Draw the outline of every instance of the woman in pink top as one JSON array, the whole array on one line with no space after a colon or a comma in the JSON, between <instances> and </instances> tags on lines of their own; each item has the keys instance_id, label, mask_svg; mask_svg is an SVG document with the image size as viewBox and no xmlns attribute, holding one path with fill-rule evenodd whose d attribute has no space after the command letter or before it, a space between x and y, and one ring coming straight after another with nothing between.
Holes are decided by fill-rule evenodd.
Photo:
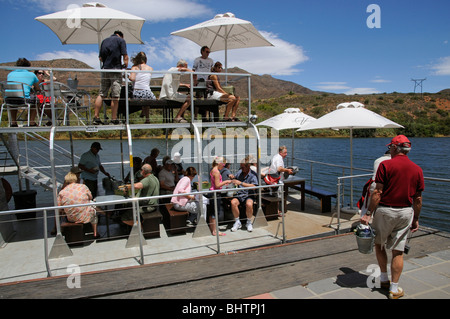
<instances>
[{"instance_id":1,"label":"woman in pink top","mask_svg":"<svg viewBox=\"0 0 450 319\"><path fill-rule=\"evenodd\" d=\"M180 211L189 211L188 223L192 224L196 224L198 216L200 213L200 203L196 199L194 195L186 195L184 196L176 196L172 197L171 201L174 205L174 209ZM175 188L173 194L186 194L191 193L191 185L192 181L197 174L197 170L193 167L187 167L184 177L180 179ZM203 203L203 209L206 214L207 209L206 204Z\"/></svg>"},{"instance_id":2,"label":"woman in pink top","mask_svg":"<svg viewBox=\"0 0 450 319\"><path fill-rule=\"evenodd\" d=\"M212 169L210 172L211 187L210 190L218 190L222 189L222 186L230 184L232 180L223 181L221 176L220 171L226 165L226 160L222 157L215 157L215 158L212 164ZM209 223L211 231L213 236L216 236L216 230L215 215L214 211L209 217ZM216 193L218 214L219 218L223 216L223 209L221 197L221 193ZM224 236L224 233L219 232L219 236Z\"/></svg>"}]
</instances>

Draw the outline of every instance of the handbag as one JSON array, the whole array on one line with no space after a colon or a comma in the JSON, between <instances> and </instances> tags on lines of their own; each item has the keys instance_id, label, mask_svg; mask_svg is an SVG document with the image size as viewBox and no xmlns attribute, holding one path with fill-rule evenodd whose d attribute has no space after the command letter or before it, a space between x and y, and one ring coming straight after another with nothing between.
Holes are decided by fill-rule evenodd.
<instances>
[{"instance_id":1,"label":"handbag","mask_svg":"<svg viewBox=\"0 0 450 319\"><path fill-rule=\"evenodd\" d=\"M264 178L264 182L268 185L272 185L277 184L281 177L275 174L267 174Z\"/></svg>"}]
</instances>

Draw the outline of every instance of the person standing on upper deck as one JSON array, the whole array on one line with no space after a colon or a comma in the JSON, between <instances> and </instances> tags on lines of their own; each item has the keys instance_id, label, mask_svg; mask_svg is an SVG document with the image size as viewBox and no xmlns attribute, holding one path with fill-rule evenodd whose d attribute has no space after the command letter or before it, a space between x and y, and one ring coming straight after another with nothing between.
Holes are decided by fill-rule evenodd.
<instances>
[{"instance_id":1,"label":"person standing on upper deck","mask_svg":"<svg viewBox=\"0 0 450 319\"><path fill-rule=\"evenodd\" d=\"M134 73L130 73L129 79L134 83L133 94L133 98L137 99L146 100L156 100L156 98L152 91L151 92L150 83L152 73L148 72L144 73L136 73L132 72ZM133 65L131 70L149 71L153 71L153 68L146 64L147 62L147 55L143 52L139 52L136 56L132 58ZM145 124L150 124L149 111L149 106L143 106L142 111L146 119Z\"/></svg>"},{"instance_id":2,"label":"person standing on upper deck","mask_svg":"<svg viewBox=\"0 0 450 319\"><path fill-rule=\"evenodd\" d=\"M78 167L83 170L81 177L84 183L90 190L94 199L97 195L98 188L97 183L98 172L100 171L107 176L110 177L109 173L105 171L104 167L102 166L98 152L102 150L101 146L99 142L94 142L91 146L90 150L86 152L81 155Z\"/></svg>"},{"instance_id":3,"label":"person standing on upper deck","mask_svg":"<svg viewBox=\"0 0 450 319\"><path fill-rule=\"evenodd\" d=\"M405 135L398 135L387 145L392 159L381 162L378 168L375 179L376 187L371 198L367 213L360 219L361 223L367 225L374 213L372 224L375 231L375 248L377 260L381 271L380 279L382 288L389 288L389 299L398 299L404 295L403 289L398 286L399 279L403 269L403 255L409 231L416 232L420 226L418 221L422 205L422 193L424 189L424 181L422 169L410 160L407 155L411 148L411 143ZM387 256L386 249L392 250L391 273L391 283L387 275Z\"/></svg>"},{"instance_id":4,"label":"person standing on upper deck","mask_svg":"<svg viewBox=\"0 0 450 319\"><path fill-rule=\"evenodd\" d=\"M102 69L113 69L117 70L126 69L128 66L129 58L127 52L126 43L123 37L123 33L120 31L116 31L108 38L104 39L100 47L99 58L102 64ZM103 102L103 98L107 96L110 89L111 89L111 100L112 124L119 124L117 117L121 89L122 77L122 72L106 73L107 72L101 74L101 82L99 95L95 102L94 118L93 123L96 124L104 124L99 118L99 113Z\"/></svg>"},{"instance_id":5,"label":"person standing on upper deck","mask_svg":"<svg viewBox=\"0 0 450 319\"><path fill-rule=\"evenodd\" d=\"M213 59L209 58L210 50L207 46L203 46L201 49L201 56L196 58L194 61L192 69L197 72L211 72L211 70L214 64ZM208 75L204 74L195 74L193 75L194 85L197 86L199 82L206 82Z\"/></svg>"},{"instance_id":6,"label":"person standing on upper deck","mask_svg":"<svg viewBox=\"0 0 450 319\"><path fill-rule=\"evenodd\" d=\"M160 95L160 100L171 100L183 103L176 117L172 120L176 123L187 123L183 116L185 111L191 104L191 100L189 95L178 93L178 87L183 86L190 88L190 84L186 84L180 83L181 79L181 74L173 73L168 73L164 75ZM173 67L168 70L170 72L194 72L188 68L188 64L185 60L181 59L177 62L177 66Z\"/></svg>"}]
</instances>

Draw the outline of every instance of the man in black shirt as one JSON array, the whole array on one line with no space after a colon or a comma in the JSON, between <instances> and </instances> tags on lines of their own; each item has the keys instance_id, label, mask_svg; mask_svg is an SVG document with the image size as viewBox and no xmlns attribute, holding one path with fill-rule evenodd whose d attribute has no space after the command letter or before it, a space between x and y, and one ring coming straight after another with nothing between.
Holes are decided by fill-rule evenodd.
<instances>
[{"instance_id":1,"label":"man in black shirt","mask_svg":"<svg viewBox=\"0 0 450 319\"><path fill-rule=\"evenodd\" d=\"M118 69L127 68L129 60L127 52L126 43L123 37L123 33L120 31L115 31L113 35L103 40L100 49L99 58L102 63L102 69ZM120 123L117 119L118 104L120 96L122 78L122 74L118 72L116 73L109 73L101 73L101 83L99 95L95 101L94 120L94 124L103 124L99 118L99 114L103 101L103 97L107 96L109 90L111 89L111 101L112 123L116 124ZM122 62L122 57L123 59L123 65Z\"/></svg>"}]
</instances>

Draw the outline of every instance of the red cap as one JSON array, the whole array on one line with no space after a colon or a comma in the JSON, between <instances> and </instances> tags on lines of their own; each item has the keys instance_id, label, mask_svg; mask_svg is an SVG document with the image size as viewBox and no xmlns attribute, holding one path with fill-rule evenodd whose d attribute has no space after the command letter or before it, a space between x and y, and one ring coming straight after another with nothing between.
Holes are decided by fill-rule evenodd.
<instances>
[{"instance_id":1,"label":"red cap","mask_svg":"<svg viewBox=\"0 0 450 319\"><path fill-rule=\"evenodd\" d=\"M399 136L394 137L389 144L386 145L389 146L393 144L403 147L411 147L411 143L406 136L402 135L397 135Z\"/></svg>"}]
</instances>

